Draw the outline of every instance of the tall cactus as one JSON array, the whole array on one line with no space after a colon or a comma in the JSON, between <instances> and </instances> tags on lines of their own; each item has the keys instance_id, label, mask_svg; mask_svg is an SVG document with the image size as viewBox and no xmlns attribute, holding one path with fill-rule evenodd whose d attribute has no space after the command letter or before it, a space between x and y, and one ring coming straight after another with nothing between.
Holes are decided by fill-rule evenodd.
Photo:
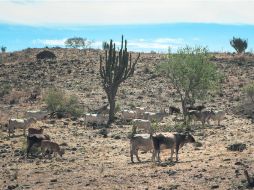
<instances>
[{"instance_id":1,"label":"tall cactus","mask_svg":"<svg viewBox=\"0 0 254 190\"><path fill-rule=\"evenodd\" d=\"M112 40L110 40L109 49L105 51L105 57L104 59L101 55L100 58L100 75L102 79L102 84L107 96L110 107L109 114L108 125L109 125L114 121L115 111L115 99L118 88L122 82L133 75L135 68L135 67L140 56L140 54L139 53L137 57L134 62L133 64L132 62L132 58L131 54L127 51L127 41L126 39L123 45L123 37L122 35L121 48L119 52L116 51L115 46L115 42L114 44Z\"/></svg>"}]
</instances>

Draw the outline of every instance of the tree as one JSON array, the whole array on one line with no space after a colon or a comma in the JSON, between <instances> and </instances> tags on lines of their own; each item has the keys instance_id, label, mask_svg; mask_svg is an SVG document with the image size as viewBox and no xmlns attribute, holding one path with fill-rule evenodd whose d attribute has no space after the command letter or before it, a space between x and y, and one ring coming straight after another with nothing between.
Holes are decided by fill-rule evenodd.
<instances>
[{"instance_id":1,"label":"tree","mask_svg":"<svg viewBox=\"0 0 254 190\"><path fill-rule=\"evenodd\" d=\"M230 41L230 45L236 50L238 54L243 53L244 53L247 48L248 44L247 40L244 40L240 38L238 38L232 37L234 38Z\"/></svg>"},{"instance_id":2,"label":"tree","mask_svg":"<svg viewBox=\"0 0 254 190\"><path fill-rule=\"evenodd\" d=\"M194 104L197 99L201 99L205 98L210 90L215 90L218 85L219 81L221 77L217 70L215 65L209 62L208 57L208 49L200 47L192 48L187 46L187 47L179 49L176 54L169 54L168 61L163 63L159 64L157 68L158 72L165 75L170 81L173 85L181 100L183 113L186 122L187 111L186 108L187 103Z\"/></svg>"},{"instance_id":3,"label":"tree","mask_svg":"<svg viewBox=\"0 0 254 190\"><path fill-rule=\"evenodd\" d=\"M104 59L101 55L100 58L100 75L102 79L102 84L107 96L110 107L109 114L108 125L109 125L114 121L115 111L115 99L117 92L118 88L122 82L133 75L135 68L135 67L140 56L140 54L138 54L138 55L134 62L132 64L132 58L131 54L127 51L127 40L125 40L124 45L123 47L123 37L122 35L121 47L119 52L116 52L116 48L115 45L111 39L110 41L108 50L105 50L105 57Z\"/></svg>"},{"instance_id":4,"label":"tree","mask_svg":"<svg viewBox=\"0 0 254 190\"><path fill-rule=\"evenodd\" d=\"M80 48L84 49L88 48L91 44L92 42L87 40L86 38L76 37L72 37L74 38L70 38L65 41L65 43L66 47L75 48Z\"/></svg>"},{"instance_id":5,"label":"tree","mask_svg":"<svg viewBox=\"0 0 254 190\"><path fill-rule=\"evenodd\" d=\"M2 46L1 48L1 52L4 53L6 52L7 47Z\"/></svg>"}]
</instances>

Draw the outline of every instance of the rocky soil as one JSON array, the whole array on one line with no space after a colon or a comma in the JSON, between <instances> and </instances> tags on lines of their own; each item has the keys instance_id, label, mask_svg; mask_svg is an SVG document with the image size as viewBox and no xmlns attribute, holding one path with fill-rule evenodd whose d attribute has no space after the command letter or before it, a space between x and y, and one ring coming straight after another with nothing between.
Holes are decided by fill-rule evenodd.
<instances>
[{"instance_id":1,"label":"rocky soil","mask_svg":"<svg viewBox=\"0 0 254 190\"><path fill-rule=\"evenodd\" d=\"M85 52L81 50L56 48L51 50L57 55L57 61L36 61L36 54L43 49L27 49L19 52L5 53L2 57L3 62L0 66L0 85L8 83L12 89L10 93L2 97L0 101L0 120L2 127L0 134L0 165L1 169L0 184L1 189L137 189L198 189L202 190L211 189L246 189L246 179L243 173L246 168L250 174L254 174L254 144L253 107L248 101L242 92L245 85L253 81L254 77L254 56L250 55L240 58L234 55L216 54L212 56L211 61L218 66L220 71L224 76L219 92L204 101L209 108L226 110L227 116L220 127L214 123L210 126L203 127L199 124L192 127L192 133L198 143L193 145L189 144L181 149L178 163L166 161L159 165L151 162L151 153L140 154L142 163L130 164L128 135L132 126L119 121L107 130L108 135L105 139L101 133L101 129L82 126L79 121L73 118L55 119L49 118L43 121L38 121L34 126L43 127L45 132L50 135L53 141L58 142L65 149L65 153L61 159L59 156L50 158L42 157L40 153L35 157L25 158L24 153L26 146L26 139L22 135L23 130L16 130L15 136L10 138L2 125L7 122L9 117L22 117L25 111L33 109L40 109L44 107L43 98L46 90L53 86L64 90L68 93L77 95L86 112L87 110L100 107L107 102L106 96L100 84L99 67L99 56L104 55L102 51L96 50ZM134 76L126 81L118 90L117 101L121 109L137 106L146 106L152 111L158 110L162 107L166 108L170 105L180 106L179 99L169 81L156 73L155 69L157 64L166 60L166 56L158 54L141 54ZM173 128L175 124L172 120L174 116L168 116L161 125L160 130ZM242 151L231 151L226 148L233 143L243 143L247 147ZM26 101L32 91L40 91L40 98L34 103ZM161 159L166 160L171 152L164 151Z\"/></svg>"}]
</instances>

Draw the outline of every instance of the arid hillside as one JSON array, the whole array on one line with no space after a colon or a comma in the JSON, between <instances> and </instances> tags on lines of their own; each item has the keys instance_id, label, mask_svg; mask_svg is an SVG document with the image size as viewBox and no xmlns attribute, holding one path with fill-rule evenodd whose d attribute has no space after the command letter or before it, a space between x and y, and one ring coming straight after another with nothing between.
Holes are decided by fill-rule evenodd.
<instances>
[{"instance_id":1,"label":"arid hillside","mask_svg":"<svg viewBox=\"0 0 254 190\"><path fill-rule=\"evenodd\" d=\"M170 151L162 151L162 164L156 164L151 161L151 153L140 153L141 163L130 163L130 156L129 135L132 128L131 123L122 122L120 112L116 113L118 118L111 128L103 129L99 127L84 126L79 118L68 117L59 119L52 117L35 122L32 127L42 127L45 133L49 135L53 141L59 143L65 152L62 158L58 156L49 158L42 156L39 151L37 156L26 157L26 140L21 129L16 129L14 137L8 137L5 125L10 118L22 118L27 110L46 109L44 97L47 90L53 86L70 94L76 94L85 113L107 104L107 97L102 88L99 72L100 55L104 56L104 52L100 50L92 50L88 51L73 49L54 48L49 50L55 53L57 60L36 60L36 55L44 49L27 49L19 52L7 53L2 54L0 69L0 84L8 93L1 94L0 101L0 121L1 125L0 138L0 166L2 170L0 177L0 188L5 189L126 189L176 189L183 190L198 189L202 190L211 189L246 189L247 183L244 171L246 169L254 177L254 106L250 104L243 91L244 86L254 80L254 55L246 55L241 57L231 54L212 54L211 60L223 75L219 91L201 102L209 109L224 110L227 114L220 127L213 120L210 126L203 126L198 122L191 127L191 132L198 143L185 145L179 152L179 162L164 161L170 156ZM146 107L150 111L158 111L162 108L167 108L172 105L180 108L180 100L175 90L168 80L157 73L155 69L157 64L166 61L166 55L142 53L133 76L125 81L120 87L117 94L117 104L121 110L139 106ZM175 120L176 115L169 115L159 124L158 131L175 131L178 124ZM246 148L242 151L231 151L226 148L236 143L246 144ZM32 93L38 93L36 100L30 101ZM134 58L138 55L133 53Z\"/></svg>"}]
</instances>

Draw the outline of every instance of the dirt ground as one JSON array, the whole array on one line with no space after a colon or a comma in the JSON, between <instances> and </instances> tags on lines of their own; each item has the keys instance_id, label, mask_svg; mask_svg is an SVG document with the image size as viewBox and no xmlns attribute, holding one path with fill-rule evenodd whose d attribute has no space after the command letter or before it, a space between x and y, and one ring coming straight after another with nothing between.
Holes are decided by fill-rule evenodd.
<instances>
[{"instance_id":1,"label":"dirt ground","mask_svg":"<svg viewBox=\"0 0 254 190\"><path fill-rule=\"evenodd\" d=\"M242 106L246 100L242 92L243 86L254 79L254 57L248 57L246 65L238 64L230 55L215 55L212 61L217 65L225 76L220 92L211 98L206 100L206 106L226 110L226 117L220 126L213 122L211 126L202 127L198 124L192 127L192 134L200 144L188 144L181 149L179 155L179 162L166 161L171 151L162 151L162 164L152 163L151 158L151 153L140 153L141 163L138 163L136 159L134 165L130 161L129 141L128 136L132 126L121 122L115 124L107 130L108 135L105 139L100 133L101 129L80 125L79 121L71 118L57 119L48 119L35 123L33 127L42 127L47 134L65 150L63 157L44 157L39 153L36 157L31 156L27 158L24 154L26 146L26 141L22 130L16 130L14 137L9 138L3 126L0 135L0 165L1 169L0 184L1 189L119 189L174 189L185 190L195 189L199 190L214 189L230 190L239 189L246 189L246 179L243 172L246 168L250 174L254 175L254 127L252 117ZM101 86L98 71L100 50L86 54L79 50L53 49L59 59L55 62L38 63L34 58L40 49L30 49L20 52L16 52L11 55L6 54L5 63L1 65L0 74L0 82L9 81L16 90L2 98L0 102L1 114L1 124L5 123L10 117L21 116L26 110L39 109L45 106L41 97L36 103L29 103L25 101L31 90L39 87L43 96L43 90L53 85L79 96L82 104L86 110L100 106L107 101ZM142 54L133 78L129 79L120 87L117 100L122 109L134 106L148 106L152 112L161 108L157 105L164 107L171 105L180 106L179 101L175 92L166 79L157 75L154 69L157 64L165 60L164 55L154 54ZM242 151L230 151L226 148L233 143L246 143L246 149ZM163 122L162 126L172 127L176 124L171 120L176 116L169 115ZM13 106L9 104L10 98L19 99Z\"/></svg>"}]
</instances>

